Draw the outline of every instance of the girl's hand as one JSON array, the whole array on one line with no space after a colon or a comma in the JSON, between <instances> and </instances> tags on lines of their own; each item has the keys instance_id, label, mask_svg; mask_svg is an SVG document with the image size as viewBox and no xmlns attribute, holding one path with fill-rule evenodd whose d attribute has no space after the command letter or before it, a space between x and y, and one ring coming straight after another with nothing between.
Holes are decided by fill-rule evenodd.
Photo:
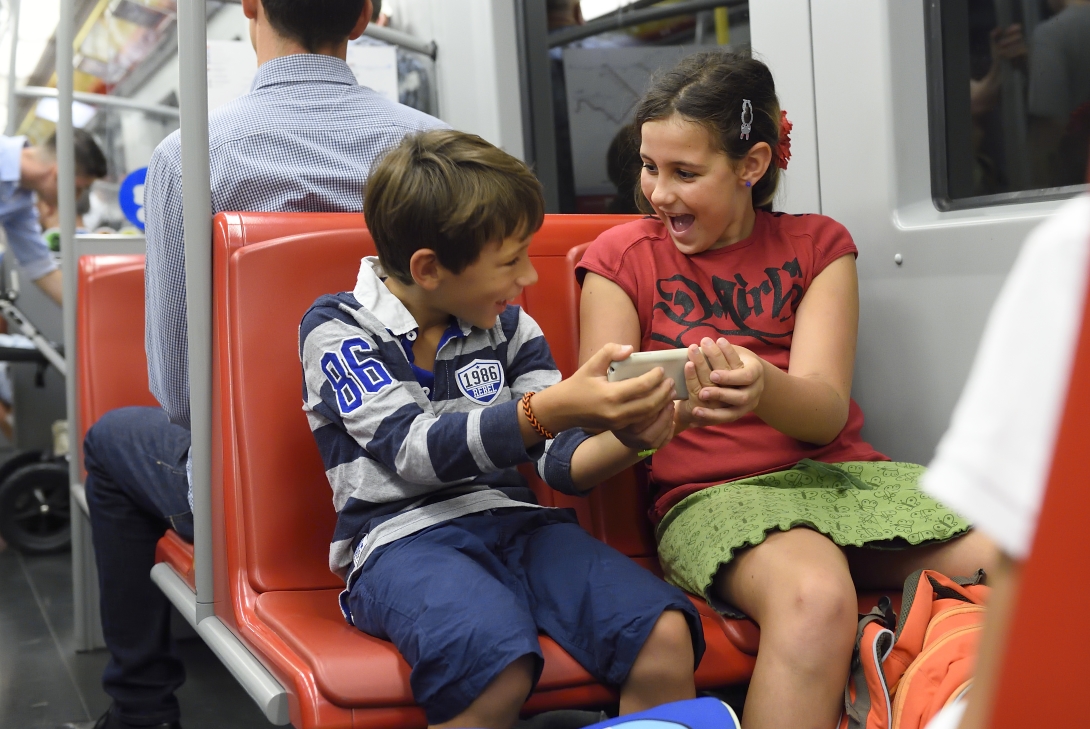
<instances>
[{"instance_id":1,"label":"girl's hand","mask_svg":"<svg viewBox=\"0 0 1090 729\"><path fill-rule=\"evenodd\" d=\"M732 422L751 412L758 406L765 385L763 360L745 348L732 346L724 337L715 342L705 337L699 347L691 345L689 349L690 362L686 364L686 383L690 397L679 406L674 432L690 427L710 425Z\"/></svg>"}]
</instances>

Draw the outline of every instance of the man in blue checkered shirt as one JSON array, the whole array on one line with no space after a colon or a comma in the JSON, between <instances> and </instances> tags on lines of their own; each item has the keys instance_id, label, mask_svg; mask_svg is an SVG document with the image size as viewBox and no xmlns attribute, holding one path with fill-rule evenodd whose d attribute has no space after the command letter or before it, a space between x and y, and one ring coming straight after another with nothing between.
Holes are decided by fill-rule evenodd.
<instances>
[{"instance_id":1,"label":"man in blue checkered shirt","mask_svg":"<svg viewBox=\"0 0 1090 729\"><path fill-rule=\"evenodd\" d=\"M103 677L104 688L114 701L111 709L93 725L97 729L179 726L179 708L173 692L184 682L184 668L170 647L170 604L149 578L158 539L170 528L192 541L193 522L187 464L190 450L188 373L180 138L177 132L159 144L150 162L145 191L147 222L146 303L146 345L151 389L163 408L127 408L110 412L91 428L85 441L86 487L101 587L103 632L111 656ZM209 115L213 211L362 212L362 189L372 163L409 133L444 125L434 118L388 101L357 82L345 61L347 42L361 35L372 13L372 0L242 0L260 65L250 92Z\"/></svg>"}]
</instances>

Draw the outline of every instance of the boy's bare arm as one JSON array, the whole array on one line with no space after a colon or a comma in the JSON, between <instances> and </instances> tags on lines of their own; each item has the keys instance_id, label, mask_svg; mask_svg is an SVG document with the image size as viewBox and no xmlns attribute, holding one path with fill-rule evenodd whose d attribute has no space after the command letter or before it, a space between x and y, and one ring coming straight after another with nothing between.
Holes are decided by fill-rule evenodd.
<instances>
[{"instance_id":1,"label":"boy's bare arm","mask_svg":"<svg viewBox=\"0 0 1090 729\"><path fill-rule=\"evenodd\" d=\"M653 450L664 446L673 435L674 403L669 402L650 425L637 433L629 433L624 437L627 442L622 442L615 433L609 431L598 434L581 443L573 455L571 465L571 475L576 488L582 491L588 491L619 472L639 462L645 450ZM630 437L638 440L629 441Z\"/></svg>"},{"instance_id":2,"label":"boy's bare arm","mask_svg":"<svg viewBox=\"0 0 1090 729\"><path fill-rule=\"evenodd\" d=\"M632 353L632 347L612 344L603 347L569 378L534 395L531 401L532 411L541 425L554 434L573 428L582 428L592 431L616 430L640 423L650 423L675 397L673 381L665 379L662 368L657 368L639 377L611 383L606 380L606 373L611 362L623 359ZM533 427L520 406L518 414L520 427L527 448L544 439Z\"/></svg>"}]
</instances>

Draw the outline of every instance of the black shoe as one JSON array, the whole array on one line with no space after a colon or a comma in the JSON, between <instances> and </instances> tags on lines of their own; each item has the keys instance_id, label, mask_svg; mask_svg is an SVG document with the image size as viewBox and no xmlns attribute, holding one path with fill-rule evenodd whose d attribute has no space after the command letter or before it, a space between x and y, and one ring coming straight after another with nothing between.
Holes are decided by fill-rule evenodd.
<instances>
[{"instance_id":1,"label":"black shoe","mask_svg":"<svg viewBox=\"0 0 1090 729\"><path fill-rule=\"evenodd\" d=\"M122 721L113 714L111 709L106 711L96 722L71 722L60 725L57 729L182 729L179 721L140 726L128 724Z\"/></svg>"}]
</instances>

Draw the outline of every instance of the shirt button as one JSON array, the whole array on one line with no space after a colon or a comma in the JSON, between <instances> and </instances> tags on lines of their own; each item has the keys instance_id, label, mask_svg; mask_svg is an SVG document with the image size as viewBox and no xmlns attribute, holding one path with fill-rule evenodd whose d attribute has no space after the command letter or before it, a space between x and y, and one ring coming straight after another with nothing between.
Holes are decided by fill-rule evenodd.
<instances>
[{"instance_id":1,"label":"shirt button","mask_svg":"<svg viewBox=\"0 0 1090 729\"><path fill-rule=\"evenodd\" d=\"M412 342L416 340L417 336L416 331L409 331L405 336L408 341Z\"/></svg>"},{"instance_id":2,"label":"shirt button","mask_svg":"<svg viewBox=\"0 0 1090 729\"><path fill-rule=\"evenodd\" d=\"M431 389L428 387L423 387L423 391L425 395L429 395L430 397Z\"/></svg>"}]
</instances>

